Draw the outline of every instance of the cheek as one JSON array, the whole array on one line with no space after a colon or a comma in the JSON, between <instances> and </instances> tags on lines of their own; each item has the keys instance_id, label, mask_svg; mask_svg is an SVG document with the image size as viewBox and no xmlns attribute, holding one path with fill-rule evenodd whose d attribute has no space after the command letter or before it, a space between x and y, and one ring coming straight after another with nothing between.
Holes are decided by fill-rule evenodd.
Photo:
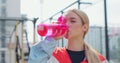
<instances>
[{"instance_id":1,"label":"cheek","mask_svg":"<svg viewBox=\"0 0 120 63\"><path fill-rule=\"evenodd\" d=\"M83 28L79 25L75 25L71 28L75 30L73 31L79 31Z\"/></svg>"},{"instance_id":2,"label":"cheek","mask_svg":"<svg viewBox=\"0 0 120 63\"><path fill-rule=\"evenodd\" d=\"M75 25L70 28L71 33L76 34L83 32L82 31L82 27L79 25Z\"/></svg>"}]
</instances>

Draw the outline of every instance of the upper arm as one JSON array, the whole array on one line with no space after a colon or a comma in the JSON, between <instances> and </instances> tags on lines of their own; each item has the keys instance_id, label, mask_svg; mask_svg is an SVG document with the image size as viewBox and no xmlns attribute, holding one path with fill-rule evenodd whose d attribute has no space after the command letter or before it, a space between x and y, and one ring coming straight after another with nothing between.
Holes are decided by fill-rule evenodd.
<instances>
[{"instance_id":1,"label":"upper arm","mask_svg":"<svg viewBox=\"0 0 120 63\"><path fill-rule=\"evenodd\" d=\"M48 63L46 62L50 59L50 55L51 56L53 52L57 42L53 40L52 41L49 37L49 39L46 39L38 43L31 47L29 58L28 63Z\"/></svg>"}]
</instances>

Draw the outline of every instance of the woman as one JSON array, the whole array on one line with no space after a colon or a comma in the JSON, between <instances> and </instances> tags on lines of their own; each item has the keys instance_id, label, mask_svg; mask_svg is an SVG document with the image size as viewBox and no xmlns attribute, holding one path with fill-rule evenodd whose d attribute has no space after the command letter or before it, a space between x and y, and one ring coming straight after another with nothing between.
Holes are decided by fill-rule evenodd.
<instances>
[{"instance_id":1,"label":"woman","mask_svg":"<svg viewBox=\"0 0 120 63\"><path fill-rule=\"evenodd\" d=\"M66 20L66 24L68 27L68 32L67 32L61 36L46 37L46 39L38 43L31 48L31 50L28 63L107 63L107 61L101 54L96 51L91 47L84 41L84 38L89 28L89 20L87 16L83 11L76 9L71 9L73 10L69 10L65 15ZM64 48L56 47L57 42L56 41L64 37L65 37L67 40L68 38L68 44L66 48Z\"/></svg>"}]
</instances>

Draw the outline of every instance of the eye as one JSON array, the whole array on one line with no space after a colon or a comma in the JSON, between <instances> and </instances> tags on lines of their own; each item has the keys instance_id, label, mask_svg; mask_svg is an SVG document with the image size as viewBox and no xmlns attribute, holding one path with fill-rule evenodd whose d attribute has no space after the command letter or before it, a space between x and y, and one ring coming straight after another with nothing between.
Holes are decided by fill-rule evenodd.
<instances>
[{"instance_id":1,"label":"eye","mask_svg":"<svg viewBox=\"0 0 120 63\"><path fill-rule=\"evenodd\" d=\"M69 21L72 23L73 23L77 22L74 20Z\"/></svg>"}]
</instances>

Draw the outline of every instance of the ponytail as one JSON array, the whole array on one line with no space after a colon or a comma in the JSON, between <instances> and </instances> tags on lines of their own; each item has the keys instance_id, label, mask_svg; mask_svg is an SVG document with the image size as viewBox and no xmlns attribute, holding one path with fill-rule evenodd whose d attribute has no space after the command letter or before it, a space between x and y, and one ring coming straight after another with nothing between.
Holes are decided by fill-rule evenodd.
<instances>
[{"instance_id":1,"label":"ponytail","mask_svg":"<svg viewBox=\"0 0 120 63\"><path fill-rule=\"evenodd\" d=\"M86 43L85 44L85 51L86 57L88 61L88 63L101 63L101 62L98 56L98 52L96 51Z\"/></svg>"}]
</instances>

